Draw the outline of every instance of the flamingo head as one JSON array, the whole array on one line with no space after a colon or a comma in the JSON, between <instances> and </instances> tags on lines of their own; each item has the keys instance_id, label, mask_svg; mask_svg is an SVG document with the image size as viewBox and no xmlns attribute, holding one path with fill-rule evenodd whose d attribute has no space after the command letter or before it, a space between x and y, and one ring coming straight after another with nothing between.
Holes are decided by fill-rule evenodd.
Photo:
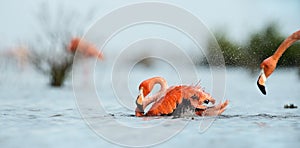
<instances>
[{"instance_id":1,"label":"flamingo head","mask_svg":"<svg viewBox=\"0 0 300 148\"><path fill-rule=\"evenodd\" d=\"M149 84L149 80L146 80L142 82L139 87L139 94L136 100L136 104L138 109L139 109L140 112L143 112L144 108L143 110L143 102L144 98L148 95L153 87L153 85L151 89L151 86Z\"/></svg>"},{"instance_id":2,"label":"flamingo head","mask_svg":"<svg viewBox=\"0 0 300 148\"><path fill-rule=\"evenodd\" d=\"M80 38L73 38L70 43L68 47L68 51L72 52L76 52L77 49L80 41Z\"/></svg>"},{"instance_id":3,"label":"flamingo head","mask_svg":"<svg viewBox=\"0 0 300 148\"><path fill-rule=\"evenodd\" d=\"M137 102L135 103L142 105L144 99L150 92L153 87L152 85L152 88L150 87L148 82L145 81L141 83L139 87L139 94L137 98Z\"/></svg>"},{"instance_id":4,"label":"flamingo head","mask_svg":"<svg viewBox=\"0 0 300 148\"><path fill-rule=\"evenodd\" d=\"M151 78L149 79L148 79L142 82L139 86L139 94L136 101L137 106L142 109L143 103L144 98L148 95L149 95L149 94L153 88L153 87L155 83L156 82L154 82L156 78Z\"/></svg>"},{"instance_id":5,"label":"flamingo head","mask_svg":"<svg viewBox=\"0 0 300 148\"><path fill-rule=\"evenodd\" d=\"M139 85L139 90L140 94L138 95L143 95L141 96L145 97L150 93L153 88L155 83L155 79L158 79L155 77L153 78L151 78L144 81Z\"/></svg>"}]
</instances>

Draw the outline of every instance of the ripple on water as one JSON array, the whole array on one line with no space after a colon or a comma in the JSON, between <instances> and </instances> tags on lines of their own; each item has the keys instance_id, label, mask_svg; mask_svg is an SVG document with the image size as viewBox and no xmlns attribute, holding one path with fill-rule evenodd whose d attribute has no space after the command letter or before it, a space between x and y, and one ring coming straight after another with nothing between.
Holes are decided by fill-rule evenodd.
<instances>
[{"instance_id":1,"label":"ripple on water","mask_svg":"<svg viewBox=\"0 0 300 148\"><path fill-rule=\"evenodd\" d=\"M217 118L224 119L237 118L250 119L257 118L272 119L280 119L295 118L300 118L300 116L298 115L288 114L284 115L280 115L264 114L255 114L253 115L221 115Z\"/></svg>"}]
</instances>

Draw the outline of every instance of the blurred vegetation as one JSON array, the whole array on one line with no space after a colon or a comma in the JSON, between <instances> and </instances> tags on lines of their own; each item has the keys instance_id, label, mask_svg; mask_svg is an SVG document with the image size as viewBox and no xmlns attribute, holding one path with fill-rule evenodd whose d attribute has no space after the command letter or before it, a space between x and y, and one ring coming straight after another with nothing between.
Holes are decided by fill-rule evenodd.
<instances>
[{"instance_id":1,"label":"blurred vegetation","mask_svg":"<svg viewBox=\"0 0 300 148\"><path fill-rule=\"evenodd\" d=\"M223 33L216 33L215 36L217 41L219 45L225 61L226 66L244 66L246 63L246 57L247 57L245 52L241 47L241 46L237 44L230 40L229 39L225 34L225 33L221 32ZM212 54L212 52L209 52L209 54Z\"/></svg>"},{"instance_id":2,"label":"blurred vegetation","mask_svg":"<svg viewBox=\"0 0 300 148\"><path fill-rule=\"evenodd\" d=\"M83 35L84 23L89 21L93 15L93 9L87 15L83 16L75 10L66 11L64 6L55 7L52 11L51 8L47 3L42 3L36 15L37 19L37 23L38 27L35 29L40 29L40 32L36 36L36 40L33 41L30 46L31 54L30 60L33 66L40 72L50 78L50 85L54 87L59 87L63 85L71 70L73 63L73 53L67 52L67 47L70 42L72 37L77 37Z\"/></svg>"},{"instance_id":3,"label":"blurred vegetation","mask_svg":"<svg viewBox=\"0 0 300 148\"><path fill-rule=\"evenodd\" d=\"M225 33L215 33L215 36L219 44L223 54L226 66L242 67L247 68L253 71L258 70L261 62L266 58L272 55L277 49L287 36L282 35L278 26L274 23L269 23L266 27L250 35L249 39L244 43L237 43L231 40L227 37ZM300 67L300 43L296 41L292 46L288 48L279 61L277 67ZM209 47L214 45L208 43ZM210 51L209 54L213 54Z\"/></svg>"},{"instance_id":4,"label":"blurred vegetation","mask_svg":"<svg viewBox=\"0 0 300 148\"><path fill-rule=\"evenodd\" d=\"M51 82L50 81L51 86L58 86L58 87L63 85L63 83L67 77L71 69L73 62L73 57L66 59L61 63L52 63L49 65L53 65L51 68L50 72Z\"/></svg>"},{"instance_id":5,"label":"blurred vegetation","mask_svg":"<svg viewBox=\"0 0 300 148\"><path fill-rule=\"evenodd\" d=\"M65 52L66 53L53 54L50 56L43 52L41 52L35 51L30 54L30 61L38 71L45 75L49 77L50 83L51 86L56 87L61 87L68 76L71 70L73 62L73 55L69 53Z\"/></svg>"}]
</instances>

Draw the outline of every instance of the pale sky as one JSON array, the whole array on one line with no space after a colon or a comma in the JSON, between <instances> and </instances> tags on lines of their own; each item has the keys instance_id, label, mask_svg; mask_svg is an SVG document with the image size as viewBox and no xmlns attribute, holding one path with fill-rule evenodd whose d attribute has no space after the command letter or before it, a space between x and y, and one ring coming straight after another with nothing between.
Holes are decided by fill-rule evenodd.
<instances>
[{"instance_id":1,"label":"pale sky","mask_svg":"<svg viewBox=\"0 0 300 148\"><path fill-rule=\"evenodd\" d=\"M238 41L242 41L245 40L248 34L257 30L270 21L277 21L282 32L286 35L300 29L300 0L228 0L224 1L216 0L192 0L188 1L178 0L165 0L164 2L171 3L188 10L201 19L211 31L221 28L230 35L230 37ZM61 0L27 0L25 1L15 0L0 1L0 16L1 20L0 35L0 48L10 47L21 41L26 41L33 37L36 32L36 25L37 23L35 14L39 9L39 7L42 2L47 2L54 11L55 7L62 6L67 10L72 10L77 9L79 14L87 14L91 8L95 10L95 19L105 15L115 9L132 3L141 2L141 0L75 0L71 1ZM86 22L86 27L96 20L91 20L90 22Z\"/></svg>"}]
</instances>

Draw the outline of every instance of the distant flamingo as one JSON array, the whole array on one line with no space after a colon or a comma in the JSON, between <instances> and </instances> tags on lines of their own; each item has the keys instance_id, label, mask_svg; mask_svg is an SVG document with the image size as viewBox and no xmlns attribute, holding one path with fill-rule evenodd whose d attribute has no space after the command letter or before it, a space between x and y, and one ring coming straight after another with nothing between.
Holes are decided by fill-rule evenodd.
<instances>
[{"instance_id":1,"label":"distant flamingo","mask_svg":"<svg viewBox=\"0 0 300 148\"><path fill-rule=\"evenodd\" d=\"M72 39L68 47L68 50L73 53L76 53L74 52L78 51L87 57L96 57L101 60L103 59L103 55L101 51L97 51L99 50L92 44L83 39L76 37Z\"/></svg>"},{"instance_id":2,"label":"distant flamingo","mask_svg":"<svg viewBox=\"0 0 300 148\"><path fill-rule=\"evenodd\" d=\"M135 111L135 115L139 117L144 116L150 116L173 115L179 115L184 112L188 110L194 111L196 115L203 116L219 115L224 112L229 102L227 99L224 103L221 103L216 106L210 107L206 106L210 104L215 104L215 100L210 95L206 93L201 89L199 85L194 86L182 85L168 87L167 83L165 79L160 77L154 77L144 81L139 85L139 89L140 93L137 98L136 103L137 107ZM152 96L148 96L152 90L155 84L159 84L161 87L159 91ZM153 104L147 113L144 113L145 108L152 103Z\"/></svg>"},{"instance_id":3,"label":"distant flamingo","mask_svg":"<svg viewBox=\"0 0 300 148\"><path fill-rule=\"evenodd\" d=\"M8 50L1 52L0 53L0 57L3 56L5 56L13 59L16 60L18 68L22 69L20 70L24 70L24 69L29 62L30 51L29 51L27 46L25 45L19 45L21 46L14 47Z\"/></svg>"},{"instance_id":4,"label":"distant flamingo","mask_svg":"<svg viewBox=\"0 0 300 148\"><path fill-rule=\"evenodd\" d=\"M286 50L288 48L295 42L298 40L300 40L300 30L298 30L284 40L278 48L273 55L267 58L260 64L260 68L262 69L262 73L259 77L257 83L258 86L263 93L266 94L265 88L265 84L266 78L267 78L272 74L275 69L277 65L278 61L282 55Z\"/></svg>"}]
</instances>

